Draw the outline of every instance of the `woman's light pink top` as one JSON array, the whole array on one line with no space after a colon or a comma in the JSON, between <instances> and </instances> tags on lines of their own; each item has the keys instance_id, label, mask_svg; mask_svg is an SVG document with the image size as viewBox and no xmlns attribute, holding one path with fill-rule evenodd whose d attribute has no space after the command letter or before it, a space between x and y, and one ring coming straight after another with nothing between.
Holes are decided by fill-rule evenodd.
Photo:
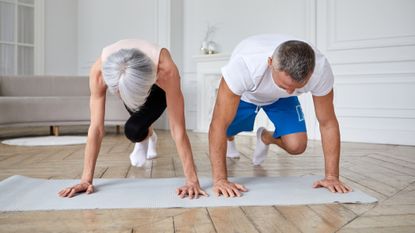
<instances>
[{"instance_id":1,"label":"woman's light pink top","mask_svg":"<svg viewBox=\"0 0 415 233\"><path fill-rule=\"evenodd\" d=\"M159 62L160 53L162 48L157 45L151 43L144 40L138 39L125 39L117 42L106 47L102 50L101 58L101 62L104 64L109 56L114 53L120 50L121 49L137 49L144 53L145 54L150 57L154 63L157 71L157 69Z\"/></svg>"}]
</instances>

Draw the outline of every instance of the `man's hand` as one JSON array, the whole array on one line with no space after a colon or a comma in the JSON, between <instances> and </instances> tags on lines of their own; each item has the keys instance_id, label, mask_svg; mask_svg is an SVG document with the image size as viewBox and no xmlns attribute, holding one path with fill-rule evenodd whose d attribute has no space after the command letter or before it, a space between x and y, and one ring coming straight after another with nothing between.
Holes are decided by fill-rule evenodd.
<instances>
[{"instance_id":1,"label":"man's hand","mask_svg":"<svg viewBox=\"0 0 415 233\"><path fill-rule=\"evenodd\" d=\"M225 197L236 197L234 196L241 197L242 195L241 191L242 192L244 192L248 191L243 185L235 183L230 182L227 180L219 180L214 183L213 190L216 196L218 196L222 195Z\"/></svg>"},{"instance_id":2,"label":"man's hand","mask_svg":"<svg viewBox=\"0 0 415 233\"><path fill-rule=\"evenodd\" d=\"M324 187L330 190L331 192L336 193L336 192L341 193L345 193L353 191L351 190L353 189L344 184L336 177L327 177L322 180L321 180L314 182L313 187L313 188L317 188Z\"/></svg>"},{"instance_id":3,"label":"man's hand","mask_svg":"<svg viewBox=\"0 0 415 233\"><path fill-rule=\"evenodd\" d=\"M187 196L191 199L196 198L196 200L199 196L200 195L207 197L209 195L200 187L199 183L189 183L177 189L176 190L177 195L181 198L185 198Z\"/></svg>"},{"instance_id":4,"label":"man's hand","mask_svg":"<svg viewBox=\"0 0 415 233\"><path fill-rule=\"evenodd\" d=\"M92 193L94 190L93 186L91 183L85 182L81 182L81 183L74 186L65 188L58 193L60 197L66 197L70 198L74 196L78 193L85 192L88 194Z\"/></svg>"}]
</instances>

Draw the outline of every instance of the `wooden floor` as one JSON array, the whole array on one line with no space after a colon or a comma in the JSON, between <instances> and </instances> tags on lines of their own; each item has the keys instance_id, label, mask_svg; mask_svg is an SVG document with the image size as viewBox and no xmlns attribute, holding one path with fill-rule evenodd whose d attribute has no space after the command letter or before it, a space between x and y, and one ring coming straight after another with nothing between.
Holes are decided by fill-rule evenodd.
<instances>
[{"instance_id":1,"label":"wooden floor","mask_svg":"<svg viewBox=\"0 0 415 233\"><path fill-rule=\"evenodd\" d=\"M124 209L102 210L62 211L7 212L0 213L0 232L225 232L415 232L415 147L403 146L349 143L342 143L341 177L346 183L379 199L378 204L341 204L319 205L254 207L172 209ZM16 174L47 179L79 179L82 172L84 146L26 147L9 146L0 144L0 180ZM181 164L168 131L157 131L159 138L159 158L147 162L144 168L130 167L128 156L134 146L122 135L117 135L110 130L103 142L95 174L95 178L150 177L174 177L183 176ZM275 146L272 146L268 157L262 167L253 167L250 161L255 144L254 138L247 136L237 136L237 145L242 154L241 158L227 161L230 176L294 176L310 174L322 175L324 166L320 142L310 141L307 151L301 156L290 156ZM210 176L210 165L208 157L208 135L189 132L199 176ZM2 138L15 136L16 131L3 131L0 134ZM47 133L47 129L29 131L37 135Z\"/></svg>"}]
</instances>

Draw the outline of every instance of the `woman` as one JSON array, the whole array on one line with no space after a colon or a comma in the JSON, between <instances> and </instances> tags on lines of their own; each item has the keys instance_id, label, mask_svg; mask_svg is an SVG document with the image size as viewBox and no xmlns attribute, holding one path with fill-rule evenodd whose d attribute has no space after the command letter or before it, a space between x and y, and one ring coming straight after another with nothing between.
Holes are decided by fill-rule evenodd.
<instances>
[{"instance_id":1,"label":"woman","mask_svg":"<svg viewBox=\"0 0 415 233\"><path fill-rule=\"evenodd\" d=\"M184 108L184 101L180 86L180 78L178 70L167 49L159 47L143 40L135 39L128 39L119 41L103 49L101 56L92 67L90 73L90 84L91 96L90 100L91 120L85 152L84 167L83 173L80 183L74 186L63 189L58 193L62 197L73 197L76 193L84 192L88 194L93 192L93 174L104 133L105 98L107 89L112 93L120 97L131 116L125 124L125 133L128 139L135 143L134 151L129 155L132 166L142 166L146 159L156 157L155 149L157 137L151 126L161 115L167 106L171 134L182 162L186 179L186 184L176 190L178 196L182 198L186 196L192 198L201 195L207 196L206 192L201 189L196 172L189 140L185 129Z\"/></svg>"}]
</instances>

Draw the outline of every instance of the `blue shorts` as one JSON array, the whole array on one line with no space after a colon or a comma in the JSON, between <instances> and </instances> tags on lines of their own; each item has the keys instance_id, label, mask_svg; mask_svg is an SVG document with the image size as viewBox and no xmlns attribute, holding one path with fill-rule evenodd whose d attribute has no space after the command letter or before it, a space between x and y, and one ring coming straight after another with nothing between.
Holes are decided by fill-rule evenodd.
<instances>
[{"instance_id":1,"label":"blue shorts","mask_svg":"<svg viewBox=\"0 0 415 233\"><path fill-rule=\"evenodd\" d=\"M241 100L238 107L237 112L234 119L227 129L227 136L230 137L235 135L243 131L252 131L254 126L255 118L260 108L262 108L275 126L273 137L276 138L289 134L301 132L306 132L306 127L304 117L300 103L296 96L286 98L282 98L272 104L263 106L259 106Z\"/></svg>"}]
</instances>

